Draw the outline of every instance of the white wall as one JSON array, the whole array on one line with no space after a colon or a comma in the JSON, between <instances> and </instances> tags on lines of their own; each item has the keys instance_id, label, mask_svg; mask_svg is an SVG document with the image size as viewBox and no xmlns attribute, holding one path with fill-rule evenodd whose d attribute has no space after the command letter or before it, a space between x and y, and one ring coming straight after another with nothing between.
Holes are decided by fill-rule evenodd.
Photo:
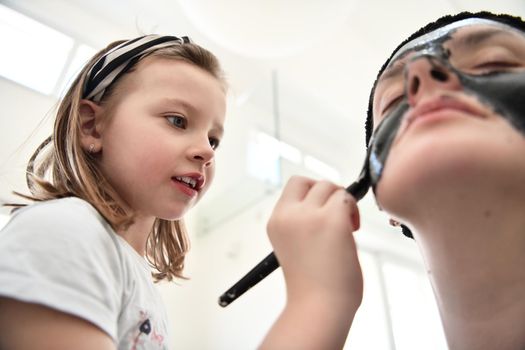
<instances>
[{"instance_id":1,"label":"white wall","mask_svg":"<svg viewBox=\"0 0 525 350\"><path fill-rule=\"evenodd\" d=\"M0 123L0 132L1 136L0 145L0 199L5 200L9 198L15 198L9 193L13 190L26 191L25 182L25 169L27 161L35 148L51 133L52 113L56 101L53 97L45 96L25 87L0 77L0 104L1 108Z\"/></svg>"}]
</instances>

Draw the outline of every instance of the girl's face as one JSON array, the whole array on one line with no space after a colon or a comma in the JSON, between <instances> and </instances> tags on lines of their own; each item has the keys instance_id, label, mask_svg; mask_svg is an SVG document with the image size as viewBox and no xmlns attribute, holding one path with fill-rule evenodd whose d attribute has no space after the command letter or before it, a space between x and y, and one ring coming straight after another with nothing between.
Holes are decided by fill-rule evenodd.
<instances>
[{"instance_id":1,"label":"girl's face","mask_svg":"<svg viewBox=\"0 0 525 350\"><path fill-rule=\"evenodd\" d=\"M525 175L523 155L525 148L525 34L503 24L485 20L471 19L456 22L406 44L393 59L378 81L373 100L373 116L376 127L371 146L370 165L373 183L379 203L399 217L408 216L417 208L445 193L468 188L480 189L514 179L520 183Z\"/></svg>"},{"instance_id":2,"label":"girl's face","mask_svg":"<svg viewBox=\"0 0 525 350\"><path fill-rule=\"evenodd\" d=\"M117 101L109 101L109 114L101 130L102 148L100 163L102 171L110 183L129 207L142 217L153 217L170 220L181 218L204 194L213 180L215 164L215 152L223 134L226 104L224 91L219 81L209 73L189 63L176 60L151 57L141 61L133 72L123 77L113 98Z\"/></svg>"}]
</instances>

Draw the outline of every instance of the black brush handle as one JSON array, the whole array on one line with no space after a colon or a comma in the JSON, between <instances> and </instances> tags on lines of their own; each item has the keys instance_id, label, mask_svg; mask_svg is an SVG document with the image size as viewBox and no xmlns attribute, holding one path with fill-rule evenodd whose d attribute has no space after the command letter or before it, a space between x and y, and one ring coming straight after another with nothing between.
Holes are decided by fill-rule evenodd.
<instances>
[{"instance_id":1,"label":"black brush handle","mask_svg":"<svg viewBox=\"0 0 525 350\"><path fill-rule=\"evenodd\" d=\"M223 307L227 306L238 298L251 288L261 281L280 266L275 254L273 252L268 255L234 285L219 297L219 305ZM366 195L370 186L369 178L365 172L363 172L358 180L345 189L358 201Z\"/></svg>"},{"instance_id":2,"label":"black brush handle","mask_svg":"<svg viewBox=\"0 0 525 350\"><path fill-rule=\"evenodd\" d=\"M234 285L219 297L219 306L225 307L235 300L266 277L280 266L275 254L272 252L268 255L251 270Z\"/></svg>"}]
</instances>

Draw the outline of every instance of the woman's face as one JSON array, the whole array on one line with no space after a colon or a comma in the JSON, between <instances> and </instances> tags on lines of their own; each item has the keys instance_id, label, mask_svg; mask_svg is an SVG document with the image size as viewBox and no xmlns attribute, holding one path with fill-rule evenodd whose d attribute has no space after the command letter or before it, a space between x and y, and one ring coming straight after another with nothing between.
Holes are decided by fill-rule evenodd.
<instances>
[{"instance_id":1,"label":"woman's face","mask_svg":"<svg viewBox=\"0 0 525 350\"><path fill-rule=\"evenodd\" d=\"M392 207L401 217L428 198L436 191L481 186L500 181L506 172L525 172L525 164L520 160L525 150L525 36L521 31L496 22L477 19L467 19L446 26L410 42L401 49L378 80L373 101L373 117L376 128L370 147L370 166L372 182L379 202L385 208Z\"/></svg>"}]
</instances>

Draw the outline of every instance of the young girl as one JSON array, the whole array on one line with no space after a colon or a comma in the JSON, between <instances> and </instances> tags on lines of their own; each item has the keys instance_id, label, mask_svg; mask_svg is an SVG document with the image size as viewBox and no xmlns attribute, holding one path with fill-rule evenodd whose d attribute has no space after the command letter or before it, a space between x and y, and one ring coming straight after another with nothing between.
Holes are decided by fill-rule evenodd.
<instances>
[{"instance_id":1,"label":"young girl","mask_svg":"<svg viewBox=\"0 0 525 350\"><path fill-rule=\"evenodd\" d=\"M380 71L371 96L367 132L368 140L375 126L374 135L369 143L371 175L377 201L396 221L404 224L404 233L414 238L424 258L437 300L450 349L525 349L525 157L525 31L525 24L520 18L484 13L465 13L445 17L421 29L398 47Z\"/></svg>"},{"instance_id":2,"label":"young girl","mask_svg":"<svg viewBox=\"0 0 525 350\"><path fill-rule=\"evenodd\" d=\"M17 210L0 235L0 349L167 349L170 332L165 311L151 277L160 281L183 277L184 260L189 244L182 220L183 216L204 194L211 184L214 173L214 154L223 134L226 86L217 60L211 53L183 37L150 35L126 41L113 43L99 53L84 67L59 105L53 135L36 150L28 165L28 186L36 203ZM292 280L288 303L281 322L273 327L264 346L282 348L294 342L286 335L305 310L319 312L324 309L311 302L320 293L314 287L302 293L301 288L323 271L323 252L313 248L322 243L329 250L354 244L351 233L354 226L350 213L356 218L355 202L337 185L294 177L287 186L283 200L275 210L276 218L290 212L290 205L297 209L293 216L318 218L315 224L316 235L303 242L304 235L282 235L274 229L273 242L280 244L279 251L285 263L287 255L304 263L309 254L319 262L312 271L309 265L286 266L285 271ZM329 309L319 318L344 325L323 332L309 345L326 344L326 337L338 341L349 326L353 312L341 313ZM350 299L341 296L348 286L337 274L331 279L340 283L329 290L338 296L331 305L347 306ZM355 249L340 249L339 260L332 258L324 263L325 267L348 264L355 258ZM299 226L297 232L309 232Z\"/></svg>"}]
</instances>

